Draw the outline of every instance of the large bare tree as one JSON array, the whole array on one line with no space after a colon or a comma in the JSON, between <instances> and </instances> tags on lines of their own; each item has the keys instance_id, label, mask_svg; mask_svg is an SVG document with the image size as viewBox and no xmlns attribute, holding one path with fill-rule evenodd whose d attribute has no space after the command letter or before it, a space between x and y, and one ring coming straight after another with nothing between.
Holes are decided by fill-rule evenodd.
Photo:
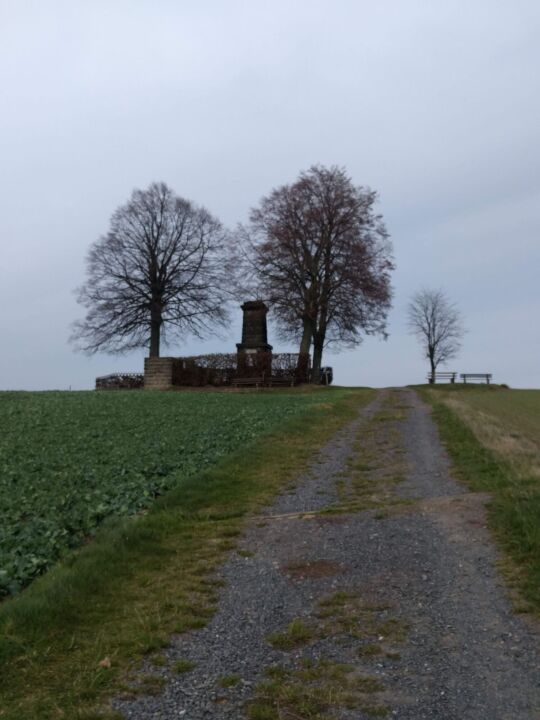
<instances>
[{"instance_id":1,"label":"large bare tree","mask_svg":"<svg viewBox=\"0 0 540 720\"><path fill-rule=\"evenodd\" d=\"M86 318L75 323L72 339L79 348L91 353L102 350L113 353L119 353L142 347L148 347L150 356L159 357L161 342L177 335L193 334L200 337L227 321L225 281L226 265L226 235L219 221L206 210L178 196L165 183L153 183L145 190L135 190L127 203L118 208L111 218L109 232L91 245L87 259L87 280L78 292L78 300L87 310Z\"/></svg>"},{"instance_id":2,"label":"large bare tree","mask_svg":"<svg viewBox=\"0 0 540 720\"><path fill-rule=\"evenodd\" d=\"M456 357L461 347L461 341L465 332L463 320L459 311L442 290L426 289L424 288L414 294L411 299L408 308L408 321L410 332L418 338L426 357L429 361L431 370L431 382L434 382L436 369L440 364Z\"/></svg>"},{"instance_id":3,"label":"large bare tree","mask_svg":"<svg viewBox=\"0 0 540 720\"><path fill-rule=\"evenodd\" d=\"M313 377L317 382L322 361L323 348L331 342L339 346L354 346L360 343L364 334L386 334L386 319L391 299L390 273L393 268L390 242L381 216L374 211L377 194L368 188L354 185L343 168L317 166L301 173L295 183L274 189L251 213L249 226L245 229L249 239L251 264L254 270L258 295L271 304L282 337L300 340L300 355L308 353L313 343Z\"/></svg>"}]
</instances>

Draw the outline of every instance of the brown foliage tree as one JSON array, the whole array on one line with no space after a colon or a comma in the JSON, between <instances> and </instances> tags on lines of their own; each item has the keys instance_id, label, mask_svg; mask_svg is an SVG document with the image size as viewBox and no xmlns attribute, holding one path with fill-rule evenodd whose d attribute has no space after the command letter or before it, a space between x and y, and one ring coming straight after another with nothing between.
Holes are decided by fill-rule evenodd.
<instances>
[{"instance_id":1,"label":"brown foliage tree","mask_svg":"<svg viewBox=\"0 0 540 720\"><path fill-rule=\"evenodd\" d=\"M461 347L461 340L465 332L462 318L456 307L448 298L442 290L422 289L413 295L408 307L408 321L410 332L418 337L424 352L430 363L431 373L431 382L435 380L435 373L439 364L456 357Z\"/></svg>"},{"instance_id":2,"label":"brown foliage tree","mask_svg":"<svg viewBox=\"0 0 540 720\"><path fill-rule=\"evenodd\" d=\"M91 353L101 350L118 353L148 346L150 356L159 356L161 342L172 335L192 334L202 337L216 325L224 325L227 321L225 284L226 264L226 236L220 222L205 209L177 196L163 183L154 183L145 190L135 190L128 203L118 208L112 216L108 233L91 246L87 259L87 280L78 292L78 300L88 310L85 319L75 323L72 339L80 349Z\"/></svg>"},{"instance_id":3,"label":"brown foliage tree","mask_svg":"<svg viewBox=\"0 0 540 720\"><path fill-rule=\"evenodd\" d=\"M344 170L337 167L312 166L307 172L302 172L296 182L275 189L250 213L250 226L246 229L258 295L271 305L283 338L300 339L300 355L308 353L313 342L313 378L317 383L324 345L355 346L361 342L363 334L386 334L386 319L391 299L390 273L393 268L390 242L381 216L373 213L377 194L367 188L355 186Z\"/></svg>"}]
</instances>

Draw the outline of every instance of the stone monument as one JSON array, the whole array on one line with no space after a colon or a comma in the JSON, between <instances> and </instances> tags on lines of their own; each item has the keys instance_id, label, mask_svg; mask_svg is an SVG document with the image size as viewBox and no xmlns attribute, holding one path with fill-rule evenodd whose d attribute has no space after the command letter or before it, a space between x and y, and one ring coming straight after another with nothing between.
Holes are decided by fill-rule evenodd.
<instances>
[{"instance_id":1,"label":"stone monument","mask_svg":"<svg viewBox=\"0 0 540 720\"><path fill-rule=\"evenodd\" d=\"M271 375L272 359L272 347L267 341L267 322L266 317L268 309L264 302L259 300L245 302L241 307L243 312L242 341L237 346L238 377L267 376Z\"/></svg>"}]
</instances>

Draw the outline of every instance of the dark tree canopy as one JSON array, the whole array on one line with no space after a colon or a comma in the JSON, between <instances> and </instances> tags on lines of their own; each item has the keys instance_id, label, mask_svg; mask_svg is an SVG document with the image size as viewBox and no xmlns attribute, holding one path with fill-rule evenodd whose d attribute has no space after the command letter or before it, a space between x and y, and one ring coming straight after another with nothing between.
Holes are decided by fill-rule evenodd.
<instances>
[{"instance_id":1,"label":"dark tree canopy","mask_svg":"<svg viewBox=\"0 0 540 720\"><path fill-rule=\"evenodd\" d=\"M331 343L341 346L354 346L360 343L364 334L385 334L387 316L391 300L390 274L393 268L390 242L381 216L373 212L377 194L370 189L354 185L342 168L313 166L292 184L279 187L262 199L258 207L252 210L247 234L250 240L251 259L258 294L270 304L282 336L300 340L300 354L309 352L313 342L313 365L315 378L321 365L323 347Z\"/></svg>"},{"instance_id":2,"label":"dark tree canopy","mask_svg":"<svg viewBox=\"0 0 540 720\"><path fill-rule=\"evenodd\" d=\"M109 232L91 246L87 259L87 280L78 292L78 300L87 310L86 317L75 324L72 338L78 347L90 353L103 350L114 354L148 346L151 356L159 356L161 341L191 334L201 337L227 321L226 275L227 271L226 236L220 222L207 211L176 195L163 183L154 183L145 190L135 190L128 203L118 208L111 218Z\"/></svg>"},{"instance_id":3,"label":"dark tree canopy","mask_svg":"<svg viewBox=\"0 0 540 720\"><path fill-rule=\"evenodd\" d=\"M456 357L461 347L461 340L465 332L462 317L455 305L448 298L442 290L422 289L413 295L408 306L408 321L410 332L418 338L426 358L430 361L431 375L432 380L437 367L441 364Z\"/></svg>"}]
</instances>

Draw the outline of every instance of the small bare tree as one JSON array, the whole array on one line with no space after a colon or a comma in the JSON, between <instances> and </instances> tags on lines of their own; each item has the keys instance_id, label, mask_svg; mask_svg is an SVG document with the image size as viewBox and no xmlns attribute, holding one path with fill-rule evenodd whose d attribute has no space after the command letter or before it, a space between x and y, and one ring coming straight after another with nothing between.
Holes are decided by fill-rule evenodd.
<instances>
[{"instance_id":1,"label":"small bare tree","mask_svg":"<svg viewBox=\"0 0 540 720\"><path fill-rule=\"evenodd\" d=\"M420 341L423 350L430 363L431 373L431 382L434 382L436 369L439 365L457 356L461 346L461 340L465 332L462 317L455 305L448 298L442 290L422 289L413 295L408 306L408 322L410 330Z\"/></svg>"},{"instance_id":2,"label":"small bare tree","mask_svg":"<svg viewBox=\"0 0 540 720\"><path fill-rule=\"evenodd\" d=\"M87 259L87 280L78 292L78 300L87 310L86 318L75 323L72 340L78 348L90 353L101 351L120 353L141 347L149 347L150 356L158 357L166 330L171 335L193 334L201 338L216 325L224 325L227 320L226 274L227 270L226 235L219 221L206 210L178 196L164 183L154 183L145 190L135 190L128 203L118 208L111 219L109 232L91 246Z\"/></svg>"}]
</instances>

